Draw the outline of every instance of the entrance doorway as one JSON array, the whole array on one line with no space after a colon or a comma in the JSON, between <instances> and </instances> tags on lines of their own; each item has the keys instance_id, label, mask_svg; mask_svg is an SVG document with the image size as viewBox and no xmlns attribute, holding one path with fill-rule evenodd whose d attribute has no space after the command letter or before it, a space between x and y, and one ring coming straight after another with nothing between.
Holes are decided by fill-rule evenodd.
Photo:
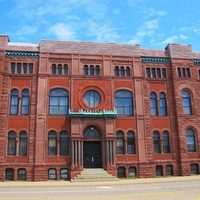
<instances>
[{"instance_id":1,"label":"entrance doorway","mask_svg":"<svg viewBox=\"0 0 200 200\"><path fill-rule=\"evenodd\" d=\"M102 166L102 150L101 141L84 141L83 144L83 156L84 164L84 168L101 168Z\"/></svg>"}]
</instances>

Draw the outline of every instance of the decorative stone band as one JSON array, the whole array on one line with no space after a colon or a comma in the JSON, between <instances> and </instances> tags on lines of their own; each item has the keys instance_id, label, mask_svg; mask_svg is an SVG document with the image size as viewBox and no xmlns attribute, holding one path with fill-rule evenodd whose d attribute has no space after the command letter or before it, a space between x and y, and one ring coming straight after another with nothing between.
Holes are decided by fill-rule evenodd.
<instances>
[{"instance_id":1,"label":"decorative stone band","mask_svg":"<svg viewBox=\"0 0 200 200\"><path fill-rule=\"evenodd\" d=\"M17 57L32 58L37 58L41 55L40 54L39 52L33 52L19 51L6 51L5 54L7 57Z\"/></svg>"},{"instance_id":2,"label":"decorative stone band","mask_svg":"<svg viewBox=\"0 0 200 200\"><path fill-rule=\"evenodd\" d=\"M200 59L194 59L194 64L196 65L200 65Z\"/></svg>"},{"instance_id":3,"label":"decorative stone band","mask_svg":"<svg viewBox=\"0 0 200 200\"><path fill-rule=\"evenodd\" d=\"M81 118L98 119L113 119L117 117L117 111L115 110L108 110L94 111L90 111L84 110L82 109L77 112L75 112L69 109L68 117L69 116L71 118Z\"/></svg>"},{"instance_id":4,"label":"decorative stone band","mask_svg":"<svg viewBox=\"0 0 200 200\"><path fill-rule=\"evenodd\" d=\"M141 57L141 62L150 63L170 63L171 62L170 58L166 58L152 57Z\"/></svg>"}]
</instances>

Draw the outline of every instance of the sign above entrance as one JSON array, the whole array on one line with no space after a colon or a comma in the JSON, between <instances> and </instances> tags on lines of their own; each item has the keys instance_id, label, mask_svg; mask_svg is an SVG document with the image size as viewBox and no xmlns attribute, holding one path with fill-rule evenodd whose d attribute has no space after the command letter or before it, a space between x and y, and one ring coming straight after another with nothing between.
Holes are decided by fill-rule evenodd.
<instances>
[{"instance_id":1,"label":"sign above entrance","mask_svg":"<svg viewBox=\"0 0 200 200\"><path fill-rule=\"evenodd\" d=\"M77 112L75 112L71 110L69 110L68 116L71 118L82 118L99 119L113 119L117 117L117 111L115 110L109 110L93 111L89 111L81 109Z\"/></svg>"}]
</instances>

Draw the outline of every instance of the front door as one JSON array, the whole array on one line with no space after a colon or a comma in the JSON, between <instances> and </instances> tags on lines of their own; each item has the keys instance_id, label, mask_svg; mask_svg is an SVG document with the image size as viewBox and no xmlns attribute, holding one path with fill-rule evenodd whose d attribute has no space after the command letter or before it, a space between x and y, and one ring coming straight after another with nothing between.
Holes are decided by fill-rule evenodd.
<instances>
[{"instance_id":1,"label":"front door","mask_svg":"<svg viewBox=\"0 0 200 200\"><path fill-rule=\"evenodd\" d=\"M102 166L102 154L101 141L85 141L83 144L83 151L84 167L87 168L101 168Z\"/></svg>"}]
</instances>

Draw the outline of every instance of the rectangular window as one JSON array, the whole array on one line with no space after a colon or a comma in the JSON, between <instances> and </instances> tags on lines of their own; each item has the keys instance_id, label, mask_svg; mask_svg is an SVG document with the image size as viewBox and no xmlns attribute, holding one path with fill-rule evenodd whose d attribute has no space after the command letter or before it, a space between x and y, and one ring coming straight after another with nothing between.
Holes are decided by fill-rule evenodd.
<instances>
[{"instance_id":1,"label":"rectangular window","mask_svg":"<svg viewBox=\"0 0 200 200\"><path fill-rule=\"evenodd\" d=\"M164 68L162 68L162 78L166 78L166 69Z\"/></svg>"},{"instance_id":2,"label":"rectangular window","mask_svg":"<svg viewBox=\"0 0 200 200\"><path fill-rule=\"evenodd\" d=\"M152 68L152 78L156 78L156 69L154 68Z\"/></svg>"},{"instance_id":3,"label":"rectangular window","mask_svg":"<svg viewBox=\"0 0 200 200\"><path fill-rule=\"evenodd\" d=\"M161 78L161 69L159 68L157 68L157 77L160 78Z\"/></svg>"},{"instance_id":4,"label":"rectangular window","mask_svg":"<svg viewBox=\"0 0 200 200\"><path fill-rule=\"evenodd\" d=\"M23 63L23 73L26 74L27 74L27 63Z\"/></svg>"},{"instance_id":5,"label":"rectangular window","mask_svg":"<svg viewBox=\"0 0 200 200\"><path fill-rule=\"evenodd\" d=\"M15 63L11 63L11 73L14 74L15 72Z\"/></svg>"},{"instance_id":6,"label":"rectangular window","mask_svg":"<svg viewBox=\"0 0 200 200\"><path fill-rule=\"evenodd\" d=\"M151 78L150 69L151 68L146 68L146 76L147 78Z\"/></svg>"}]
</instances>

